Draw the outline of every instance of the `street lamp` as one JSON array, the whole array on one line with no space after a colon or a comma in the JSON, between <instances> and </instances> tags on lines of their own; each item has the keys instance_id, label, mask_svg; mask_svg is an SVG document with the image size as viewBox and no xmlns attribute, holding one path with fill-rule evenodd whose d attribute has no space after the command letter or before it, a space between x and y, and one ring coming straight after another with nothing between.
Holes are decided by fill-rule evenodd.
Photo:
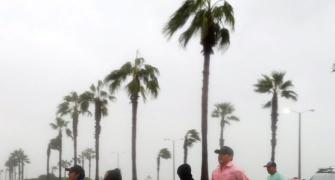
<instances>
[{"instance_id":1,"label":"street lamp","mask_svg":"<svg viewBox=\"0 0 335 180\"><path fill-rule=\"evenodd\" d=\"M312 109L308 109L308 110L298 112L298 111L291 110L291 112L293 112L297 114L298 114L299 119L298 126L298 179L301 180L301 120L302 114L306 113L307 112L313 112L316 110Z\"/></svg>"}]
</instances>

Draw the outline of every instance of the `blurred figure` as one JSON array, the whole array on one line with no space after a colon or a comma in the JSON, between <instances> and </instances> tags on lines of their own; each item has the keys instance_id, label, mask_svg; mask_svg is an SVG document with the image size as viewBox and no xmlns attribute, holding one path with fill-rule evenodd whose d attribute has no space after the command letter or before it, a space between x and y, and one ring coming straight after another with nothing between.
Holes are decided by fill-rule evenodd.
<instances>
[{"instance_id":1,"label":"blurred figure","mask_svg":"<svg viewBox=\"0 0 335 180\"><path fill-rule=\"evenodd\" d=\"M74 166L70 168L65 168L65 170L69 172L68 175L68 180L84 180L85 176L85 172L83 168L81 166L77 165Z\"/></svg>"},{"instance_id":2,"label":"blurred figure","mask_svg":"<svg viewBox=\"0 0 335 180\"><path fill-rule=\"evenodd\" d=\"M245 175L243 171L241 170L236 166L232 162L234 154L233 150L229 147L228 146L224 146L220 149L215 150L215 153L218 154L218 158L219 166L213 171L212 176L212 180L249 180L249 178Z\"/></svg>"},{"instance_id":3,"label":"blurred figure","mask_svg":"<svg viewBox=\"0 0 335 180\"><path fill-rule=\"evenodd\" d=\"M191 169L190 165L186 164L183 164L179 166L177 170L177 173L180 179L181 180L193 180L192 174L191 173Z\"/></svg>"},{"instance_id":4,"label":"blurred figure","mask_svg":"<svg viewBox=\"0 0 335 180\"><path fill-rule=\"evenodd\" d=\"M122 180L121 172L120 169L116 168L117 169L110 170L105 173L104 180Z\"/></svg>"},{"instance_id":5,"label":"blurred figure","mask_svg":"<svg viewBox=\"0 0 335 180\"><path fill-rule=\"evenodd\" d=\"M265 165L263 166L267 168L267 173L268 171L269 175L267 178L267 180L286 180L286 178L284 176L277 172L277 168L276 168L277 166L275 162L271 161L269 162Z\"/></svg>"}]
</instances>

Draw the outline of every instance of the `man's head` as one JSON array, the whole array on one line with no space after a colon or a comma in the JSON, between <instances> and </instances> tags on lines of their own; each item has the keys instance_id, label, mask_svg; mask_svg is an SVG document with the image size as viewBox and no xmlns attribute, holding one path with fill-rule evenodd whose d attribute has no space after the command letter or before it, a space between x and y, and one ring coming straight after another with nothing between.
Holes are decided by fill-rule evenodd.
<instances>
[{"instance_id":1,"label":"man's head","mask_svg":"<svg viewBox=\"0 0 335 180\"><path fill-rule=\"evenodd\" d=\"M277 172L276 166L277 166L275 162L271 161L270 161L265 165L263 166L267 168L267 172L272 175Z\"/></svg>"},{"instance_id":2,"label":"man's head","mask_svg":"<svg viewBox=\"0 0 335 180\"><path fill-rule=\"evenodd\" d=\"M222 148L215 150L215 153L218 154L218 159L220 166L224 166L225 165L229 162L233 160L234 153L232 149L231 148L227 146L223 146Z\"/></svg>"},{"instance_id":3,"label":"man's head","mask_svg":"<svg viewBox=\"0 0 335 180\"><path fill-rule=\"evenodd\" d=\"M70 168L65 168L66 171L68 171L68 177L69 175L68 179L71 180L83 180L85 177L85 173L82 167L78 165L76 165Z\"/></svg>"}]
</instances>

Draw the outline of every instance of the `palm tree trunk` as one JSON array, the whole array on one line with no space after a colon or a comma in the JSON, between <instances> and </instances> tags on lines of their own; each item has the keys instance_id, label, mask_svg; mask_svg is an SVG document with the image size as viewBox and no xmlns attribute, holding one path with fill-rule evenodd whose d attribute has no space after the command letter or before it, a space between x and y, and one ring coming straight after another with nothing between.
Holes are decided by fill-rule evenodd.
<instances>
[{"instance_id":1,"label":"palm tree trunk","mask_svg":"<svg viewBox=\"0 0 335 180\"><path fill-rule=\"evenodd\" d=\"M209 179L208 172L208 161L207 142L207 132L208 126L207 128L208 102L208 94L209 78L209 74L210 56L210 52L205 51L204 55L203 80L202 95L201 114L201 120L202 140L202 155L201 174L201 180L207 180Z\"/></svg>"},{"instance_id":2,"label":"palm tree trunk","mask_svg":"<svg viewBox=\"0 0 335 180\"><path fill-rule=\"evenodd\" d=\"M95 143L96 161L96 165L95 180L99 180L99 140L101 128L100 124L101 118L101 104L97 99L95 102L95 132L95 137L96 141Z\"/></svg>"},{"instance_id":3,"label":"palm tree trunk","mask_svg":"<svg viewBox=\"0 0 335 180\"><path fill-rule=\"evenodd\" d=\"M51 149L50 151L50 146L48 146L47 155L47 173L46 180L49 180L49 175L50 177L49 172L50 158L50 153Z\"/></svg>"},{"instance_id":4,"label":"palm tree trunk","mask_svg":"<svg viewBox=\"0 0 335 180\"><path fill-rule=\"evenodd\" d=\"M160 166L160 157L158 154L157 161L157 180L159 180L159 176Z\"/></svg>"},{"instance_id":5,"label":"palm tree trunk","mask_svg":"<svg viewBox=\"0 0 335 180\"><path fill-rule=\"evenodd\" d=\"M224 120L223 117L220 123L220 142L219 142L220 144L220 148L223 148L224 144L223 134L224 126L225 122L224 124Z\"/></svg>"},{"instance_id":6,"label":"palm tree trunk","mask_svg":"<svg viewBox=\"0 0 335 180\"><path fill-rule=\"evenodd\" d=\"M183 147L184 153L184 164L188 163L187 162L188 151L186 142L187 140L187 134L184 138L184 143Z\"/></svg>"},{"instance_id":7,"label":"palm tree trunk","mask_svg":"<svg viewBox=\"0 0 335 180\"><path fill-rule=\"evenodd\" d=\"M75 112L73 118L73 134L74 150L74 165L77 165L77 144L78 128L78 112Z\"/></svg>"},{"instance_id":8,"label":"palm tree trunk","mask_svg":"<svg viewBox=\"0 0 335 180\"><path fill-rule=\"evenodd\" d=\"M278 101L277 92L274 92L273 95L272 100L272 104L271 121L271 129L272 133L271 146L271 161L275 161L275 150L277 142L276 137L277 126L278 118Z\"/></svg>"},{"instance_id":9,"label":"palm tree trunk","mask_svg":"<svg viewBox=\"0 0 335 180\"><path fill-rule=\"evenodd\" d=\"M21 176L22 180L24 180L24 163L22 163L22 167Z\"/></svg>"},{"instance_id":10,"label":"palm tree trunk","mask_svg":"<svg viewBox=\"0 0 335 180\"><path fill-rule=\"evenodd\" d=\"M60 138L59 136L60 140L60 144L59 155L59 180L61 180L61 168L62 154L62 135L61 130L60 128L59 134Z\"/></svg>"},{"instance_id":11,"label":"palm tree trunk","mask_svg":"<svg viewBox=\"0 0 335 180\"><path fill-rule=\"evenodd\" d=\"M89 158L89 179L91 179L91 158Z\"/></svg>"},{"instance_id":12,"label":"palm tree trunk","mask_svg":"<svg viewBox=\"0 0 335 180\"><path fill-rule=\"evenodd\" d=\"M132 141L131 139L132 143L132 180L137 180L137 176L136 161L136 137L137 117L138 99L138 95L136 94L137 95L132 95L131 99L132 105Z\"/></svg>"}]
</instances>

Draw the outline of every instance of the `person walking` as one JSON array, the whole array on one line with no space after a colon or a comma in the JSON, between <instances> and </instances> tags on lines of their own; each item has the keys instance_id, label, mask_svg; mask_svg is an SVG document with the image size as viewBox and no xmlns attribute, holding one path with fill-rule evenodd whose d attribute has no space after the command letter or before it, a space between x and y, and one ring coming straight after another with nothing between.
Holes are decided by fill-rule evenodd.
<instances>
[{"instance_id":1,"label":"person walking","mask_svg":"<svg viewBox=\"0 0 335 180\"><path fill-rule=\"evenodd\" d=\"M269 175L268 174L267 180L287 180L283 175L277 172L277 166L275 162L271 161L269 162L265 165L263 166L266 167L267 171Z\"/></svg>"},{"instance_id":2,"label":"person walking","mask_svg":"<svg viewBox=\"0 0 335 180\"><path fill-rule=\"evenodd\" d=\"M181 180L193 180L192 174L191 173L191 169L190 165L185 163L185 164L180 165L177 170L177 173L180 179Z\"/></svg>"},{"instance_id":3,"label":"person walking","mask_svg":"<svg viewBox=\"0 0 335 180\"><path fill-rule=\"evenodd\" d=\"M65 168L65 171L68 171L68 180L84 180L85 176L85 172L83 168L81 166L77 165L74 166L70 168Z\"/></svg>"},{"instance_id":4,"label":"person walking","mask_svg":"<svg viewBox=\"0 0 335 180\"><path fill-rule=\"evenodd\" d=\"M212 176L212 180L249 180L249 179L244 172L233 163L233 159L234 155L233 149L227 146L223 146L222 148L215 150L215 153L218 154L218 160L219 164L217 168L213 171Z\"/></svg>"}]
</instances>

